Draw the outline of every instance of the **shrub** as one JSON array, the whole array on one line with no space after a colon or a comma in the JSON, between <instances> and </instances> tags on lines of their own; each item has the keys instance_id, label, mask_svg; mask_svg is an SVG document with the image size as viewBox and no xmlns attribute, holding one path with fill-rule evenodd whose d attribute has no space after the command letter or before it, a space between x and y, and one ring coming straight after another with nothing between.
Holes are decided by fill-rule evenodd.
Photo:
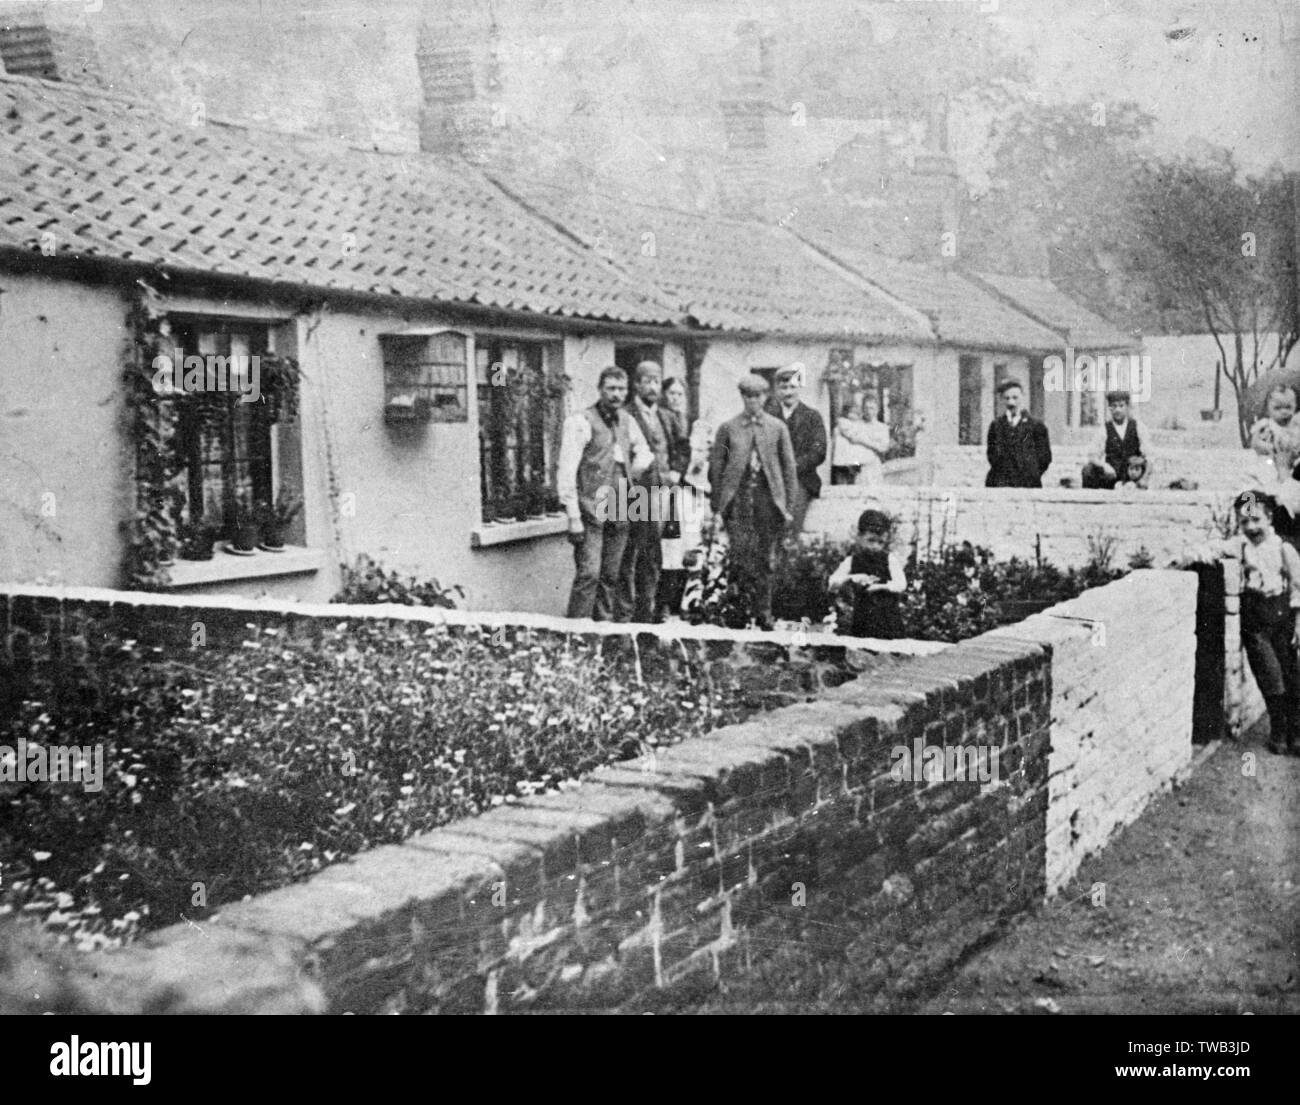
<instances>
[{"instance_id":1,"label":"shrub","mask_svg":"<svg viewBox=\"0 0 1300 1105\"><path fill-rule=\"evenodd\" d=\"M704 624L735 628L745 628L753 619L744 596L728 570L728 546L717 528L707 524L683 593L683 610L686 620L694 624Z\"/></svg>"},{"instance_id":2,"label":"shrub","mask_svg":"<svg viewBox=\"0 0 1300 1105\"><path fill-rule=\"evenodd\" d=\"M1024 616L1023 607L1050 606L1071 599L1087 589L1109 583L1127 572L1112 566L1116 540L1101 534L1089 539L1090 559L1083 568L1063 570L1042 559L995 561L990 550L967 543L952 545L941 534L938 542L929 543L927 556L915 542L905 567L909 587L899 603L906 638L957 642ZM773 615L784 620L823 623L831 616L841 629L851 624L846 592L833 599L825 585L831 573L853 549L855 543L815 537L785 543L778 556L773 586ZM688 582L686 609L690 621L735 628L750 625L752 618L743 595L728 583L727 547L710 534L704 545L703 568Z\"/></svg>"},{"instance_id":3,"label":"shrub","mask_svg":"<svg viewBox=\"0 0 1300 1105\"><path fill-rule=\"evenodd\" d=\"M301 879L340 859L572 780L600 764L630 757L647 745L672 743L739 720L752 712L731 675L685 657L664 678L644 687L635 681L630 662L606 656L599 643L523 644L480 631L381 622L342 624L317 645L286 642L271 628L239 650L204 655L201 667L182 664L124 641L115 642L117 660L99 695L57 707L28 699L0 741L104 746L103 790L87 794L74 784L0 783L11 833L0 834L1 911L31 914L83 948L123 943L140 930L204 916L215 906Z\"/></svg>"},{"instance_id":4,"label":"shrub","mask_svg":"<svg viewBox=\"0 0 1300 1105\"><path fill-rule=\"evenodd\" d=\"M437 580L419 581L412 576L404 578L395 571L388 570L368 555L360 554L354 566L341 565L343 578L341 590L330 600L334 603L347 604L372 604L389 603L416 606L455 608L453 593L460 598L464 597L463 589L459 585L443 588Z\"/></svg>"}]
</instances>

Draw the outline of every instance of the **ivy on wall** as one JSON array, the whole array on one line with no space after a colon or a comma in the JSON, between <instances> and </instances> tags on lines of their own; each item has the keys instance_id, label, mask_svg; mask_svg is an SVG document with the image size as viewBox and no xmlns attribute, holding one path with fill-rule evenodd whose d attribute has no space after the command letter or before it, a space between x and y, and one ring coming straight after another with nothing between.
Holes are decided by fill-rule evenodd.
<instances>
[{"instance_id":1,"label":"ivy on wall","mask_svg":"<svg viewBox=\"0 0 1300 1105\"><path fill-rule=\"evenodd\" d=\"M238 397L233 391L175 388L176 376L159 380L160 366L171 364L176 352L165 302L155 289L140 280L127 312L127 335L123 352L124 420L134 474L134 501L131 515L124 523L127 539L122 572L124 588L157 591L170 583L169 567L178 552L186 495L183 483L185 467L178 432L181 410L188 410L196 427L216 427L228 420ZM269 353L259 356L261 401L266 403L271 423L296 415L300 371L295 358Z\"/></svg>"},{"instance_id":2,"label":"ivy on wall","mask_svg":"<svg viewBox=\"0 0 1300 1105\"><path fill-rule=\"evenodd\" d=\"M178 541L178 517L185 495L176 482L180 469L175 443L176 412L173 404L154 389L154 359L170 352L164 308L157 292L141 280L127 313L127 335L123 358L126 433L134 464L135 498L132 515L126 520L127 541L123 571L123 585L129 589L158 590L170 581L167 565L174 559Z\"/></svg>"}]
</instances>

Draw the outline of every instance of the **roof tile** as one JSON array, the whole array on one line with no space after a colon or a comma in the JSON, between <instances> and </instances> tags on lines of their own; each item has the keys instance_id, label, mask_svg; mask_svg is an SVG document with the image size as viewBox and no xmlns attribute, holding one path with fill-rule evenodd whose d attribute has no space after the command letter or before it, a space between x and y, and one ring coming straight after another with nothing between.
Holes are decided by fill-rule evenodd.
<instances>
[{"instance_id":1,"label":"roof tile","mask_svg":"<svg viewBox=\"0 0 1300 1105\"><path fill-rule=\"evenodd\" d=\"M546 188L535 181L507 180L502 185L533 209L634 276L654 284L704 327L766 334L841 335L846 339L928 341L934 339L925 323L898 309L888 300L833 270L795 237L780 227L640 204L598 194L579 196L570 190Z\"/></svg>"},{"instance_id":2,"label":"roof tile","mask_svg":"<svg viewBox=\"0 0 1300 1105\"><path fill-rule=\"evenodd\" d=\"M419 155L403 154L406 172L396 171L399 158L212 122L205 128L184 127L159 119L146 107L110 93L65 83L0 75L0 190L10 202L0 205L0 246L38 251L41 231L55 229L61 252L85 253L260 280L320 285L323 270L336 274L327 285L344 291L385 294L637 323L675 323L679 314L654 289L617 270L526 211L471 165ZM343 257L344 233L355 234L355 255Z\"/></svg>"}]
</instances>

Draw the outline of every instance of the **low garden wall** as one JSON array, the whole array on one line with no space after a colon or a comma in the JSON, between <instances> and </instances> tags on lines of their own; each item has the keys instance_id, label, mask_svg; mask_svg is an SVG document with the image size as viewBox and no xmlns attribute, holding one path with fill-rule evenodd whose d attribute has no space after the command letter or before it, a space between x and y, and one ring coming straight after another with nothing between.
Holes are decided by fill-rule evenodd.
<instances>
[{"instance_id":1,"label":"low garden wall","mask_svg":"<svg viewBox=\"0 0 1300 1105\"><path fill-rule=\"evenodd\" d=\"M1175 479L1187 479L1196 483L1199 489L1231 493L1241 490L1242 475L1247 467L1247 453L1241 449L1166 447L1158 441L1151 449L1153 461L1152 489L1166 487ZM958 488L982 487L988 468L985 445L975 446L935 446L932 452L932 483L937 486ZM1053 443L1053 462L1043 479L1044 487L1059 487L1061 478L1080 479L1082 468L1096 448L1096 441L1100 440L1102 428L1096 426L1087 445Z\"/></svg>"},{"instance_id":2,"label":"low garden wall","mask_svg":"<svg viewBox=\"0 0 1300 1105\"><path fill-rule=\"evenodd\" d=\"M1063 568L1084 566L1091 556L1089 540L1104 534L1114 540L1115 565L1121 567L1143 547L1154 557L1153 566L1165 567L1191 545L1219 535L1217 520L1230 515L1231 494L1212 492L1136 491L1088 491L1068 489L1006 489L884 486L874 487L827 487L810 508L804 531L840 541L856 531L857 516L867 507L881 508L899 519L895 547L906 550L916 534L922 546L965 541L989 548L997 558L1043 559Z\"/></svg>"},{"instance_id":3,"label":"low garden wall","mask_svg":"<svg viewBox=\"0 0 1300 1105\"><path fill-rule=\"evenodd\" d=\"M532 797L356 856L297 884L221 908L216 915L153 933L126 950L87 956L99 979L84 1004L161 1011L505 1012L563 1008L643 1010L684 1002L726 977L739 987L781 987L770 966L789 950L871 948L871 967L856 998L866 1008L904 1008L937 978L1064 882L1085 851L1099 846L1187 763L1196 580L1187 573L1140 572L1025 622L910 658L865 659L858 679L788 673L788 643L700 629L703 644L764 673L768 688L822 682L816 698L674 745L640 761L599 769L571 789ZM269 617L294 633L312 634L314 617L453 618L453 611L281 607L252 603L207 604L149 595L46 593L10 588L3 607L7 642L41 633L60 650L69 628L104 618L151 624L182 647L195 620L231 644ZM994 779L953 779L953 754L997 755ZM633 637L642 656L681 645L658 627ZM929 748L948 761L947 777L926 776ZM571 632L571 623L527 618L536 632ZM816 666L819 651L837 645L803 647L804 663ZM1176 659L1168 676L1151 667L1153 657ZM905 765L898 749L916 753L917 764Z\"/></svg>"}]
</instances>

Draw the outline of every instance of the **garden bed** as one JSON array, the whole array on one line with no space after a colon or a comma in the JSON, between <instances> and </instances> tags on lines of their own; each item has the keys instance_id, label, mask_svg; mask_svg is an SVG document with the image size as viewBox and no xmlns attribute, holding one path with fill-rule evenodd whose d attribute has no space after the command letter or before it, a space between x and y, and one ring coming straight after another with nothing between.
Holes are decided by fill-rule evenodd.
<instances>
[{"instance_id":1,"label":"garden bed","mask_svg":"<svg viewBox=\"0 0 1300 1105\"><path fill-rule=\"evenodd\" d=\"M218 906L305 878L329 864L532 794L564 787L595 767L675 743L793 700L790 694L757 695L703 648L639 684L635 658L597 639L534 642L527 633L377 620L340 623L317 641L292 640L269 626L238 650L199 649L183 657L111 636L96 642L97 681L20 703L0 742L10 748L103 744L102 790L86 793L78 783L0 782L5 830L0 836L0 912L31 915L84 949L125 943L141 931L206 916Z\"/></svg>"}]
</instances>

